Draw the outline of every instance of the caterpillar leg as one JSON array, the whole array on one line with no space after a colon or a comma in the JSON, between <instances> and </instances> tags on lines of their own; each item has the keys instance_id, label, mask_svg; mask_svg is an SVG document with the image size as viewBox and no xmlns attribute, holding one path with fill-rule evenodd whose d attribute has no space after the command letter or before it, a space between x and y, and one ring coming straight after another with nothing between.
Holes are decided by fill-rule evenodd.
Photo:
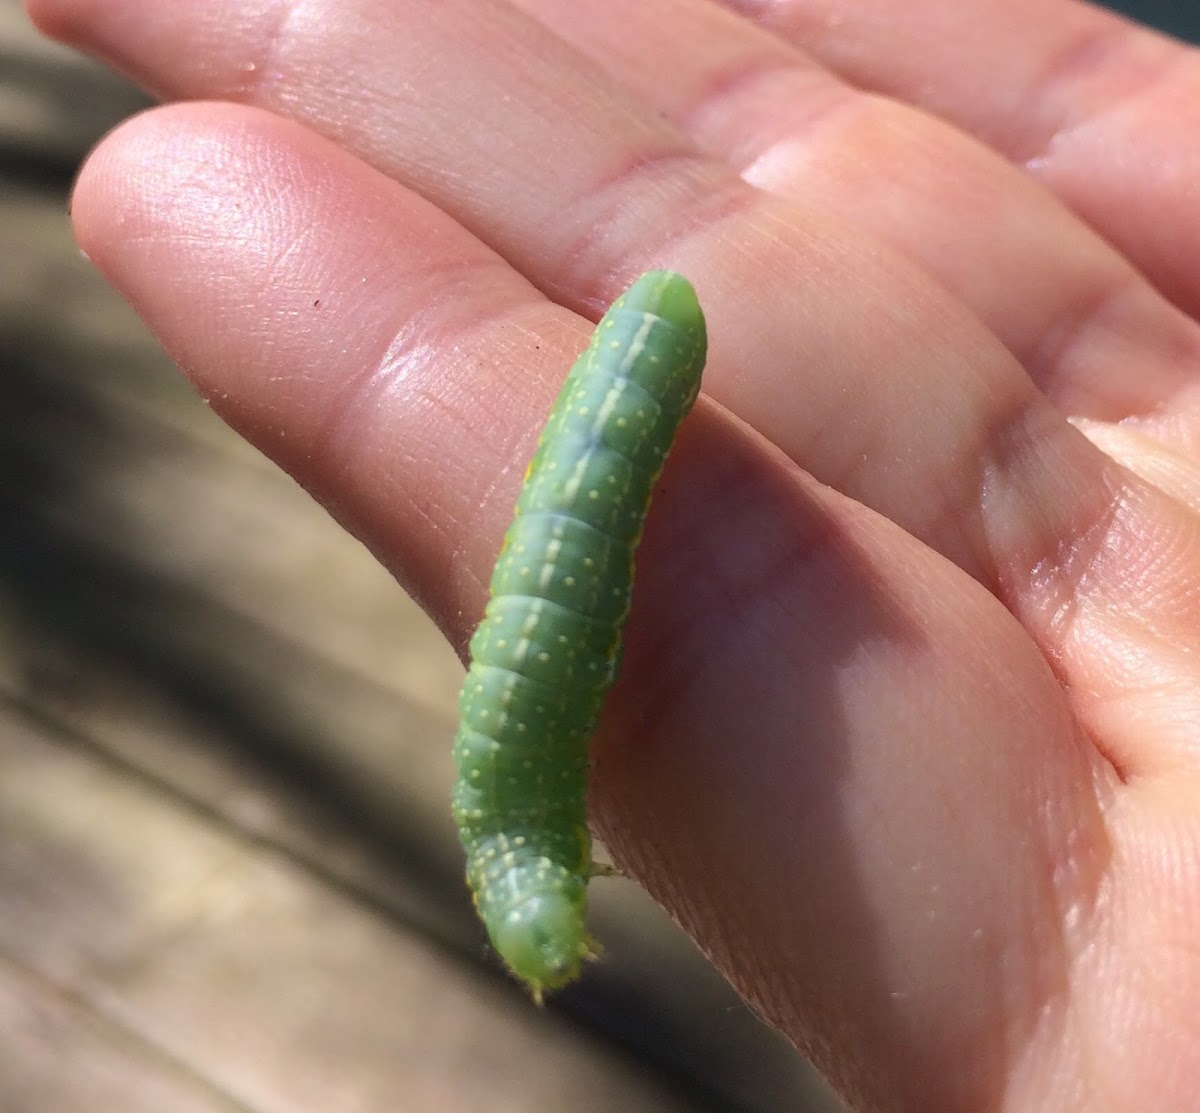
<instances>
[{"instance_id":1,"label":"caterpillar leg","mask_svg":"<svg viewBox=\"0 0 1200 1113\"><path fill-rule=\"evenodd\" d=\"M592 861L590 865L590 877L621 877L625 876L622 870L613 864L595 861Z\"/></svg>"},{"instance_id":2,"label":"caterpillar leg","mask_svg":"<svg viewBox=\"0 0 1200 1113\"><path fill-rule=\"evenodd\" d=\"M578 957L579 962L590 963L598 961L603 955L603 947L591 934L585 934ZM525 979L527 988L535 1004L540 1007L544 1005L544 995L546 991L557 989L567 983ZM571 975L571 981L577 975L577 971Z\"/></svg>"}]
</instances>

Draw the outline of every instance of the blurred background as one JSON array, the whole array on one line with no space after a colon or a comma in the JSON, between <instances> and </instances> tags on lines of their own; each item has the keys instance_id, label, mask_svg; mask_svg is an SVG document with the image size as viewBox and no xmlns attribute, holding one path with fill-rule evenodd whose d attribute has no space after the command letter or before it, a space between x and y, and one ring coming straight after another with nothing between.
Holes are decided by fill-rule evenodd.
<instances>
[{"instance_id":1,"label":"blurred background","mask_svg":"<svg viewBox=\"0 0 1200 1113\"><path fill-rule=\"evenodd\" d=\"M595 885L595 927L609 954L579 984L539 1011L490 962L461 880L461 858L448 813L454 702L462 669L432 627L375 562L277 469L227 431L196 398L130 312L76 252L65 209L77 164L105 130L149 102L112 73L36 37L18 0L0 0L0 1109L14 1113L328 1113L597 1110L830 1113L835 1108L799 1057L750 1013L656 908L629 884ZM1123 6L1188 36L1200 36L1199 6L1166 3Z\"/></svg>"},{"instance_id":2,"label":"blurred background","mask_svg":"<svg viewBox=\"0 0 1200 1113\"><path fill-rule=\"evenodd\" d=\"M1191 0L1123 0L1123 2L1111 2L1105 5L1150 25L1158 27L1191 42L1200 41L1200 6Z\"/></svg>"}]
</instances>

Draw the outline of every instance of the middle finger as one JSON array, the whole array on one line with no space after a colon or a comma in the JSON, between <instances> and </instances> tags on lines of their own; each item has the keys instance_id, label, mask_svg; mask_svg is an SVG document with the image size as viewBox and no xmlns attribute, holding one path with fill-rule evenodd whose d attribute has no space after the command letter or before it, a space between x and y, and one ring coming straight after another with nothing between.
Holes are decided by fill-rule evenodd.
<instances>
[{"instance_id":1,"label":"middle finger","mask_svg":"<svg viewBox=\"0 0 1200 1113\"><path fill-rule=\"evenodd\" d=\"M944 122L891 98L864 94L823 68L803 51L709 0L608 0L601 4L556 0L512 0L593 60L754 186L825 208L873 233L919 263L967 305L1003 342L1055 403L1071 413L1109 421L1157 410L1173 396L1190 392L1200 366L1200 329L1155 290L1113 248L1034 180L993 151Z\"/></svg>"}]
</instances>

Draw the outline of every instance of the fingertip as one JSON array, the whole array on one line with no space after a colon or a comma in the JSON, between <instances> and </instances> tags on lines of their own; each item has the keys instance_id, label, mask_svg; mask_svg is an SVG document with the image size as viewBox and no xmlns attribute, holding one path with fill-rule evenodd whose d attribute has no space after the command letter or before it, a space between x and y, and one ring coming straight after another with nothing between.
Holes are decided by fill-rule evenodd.
<instances>
[{"instance_id":1,"label":"fingertip","mask_svg":"<svg viewBox=\"0 0 1200 1113\"><path fill-rule=\"evenodd\" d=\"M81 7L81 0L25 0L26 12L30 20L39 31L46 36L57 41L71 42L71 32L77 10Z\"/></svg>"},{"instance_id":2,"label":"fingertip","mask_svg":"<svg viewBox=\"0 0 1200 1113\"><path fill-rule=\"evenodd\" d=\"M157 301L163 292L162 277L184 253L195 264L216 263L233 243L244 260L279 246L271 231L295 216L293 209L321 191L319 138L292 122L260 109L219 102L199 102L151 108L121 123L99 143L78 171L69 206L79 247L134 304Z\"/></svg>"},{"instance_id":3,"label":"fingertip","mask_svg":"<svg viewBox=\"0 0 1200 1113\"><path fill-rule=\"evenodd\" d=\"M164 110L151 108L121 122L90 151L76 173L68 205L77 240L83 253L97 263L103 256L109 229L128 220L133 208L142 196L138 177L131 172L137 164L136 149L143 143L146 133L146 118ZM148 161L142 165L143 172L151 172L154 163Z\"/></svg>"}]
</instances>

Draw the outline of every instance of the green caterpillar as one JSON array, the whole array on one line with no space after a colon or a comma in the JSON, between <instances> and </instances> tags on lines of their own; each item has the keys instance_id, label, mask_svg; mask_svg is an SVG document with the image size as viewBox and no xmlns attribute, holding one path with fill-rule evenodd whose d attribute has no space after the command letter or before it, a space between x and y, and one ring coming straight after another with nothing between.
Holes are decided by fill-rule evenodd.
<instances>
[{"instance_id":1,"label":"green caterpillar","mask_svg":"<svg viewBox=\"0 0 1200 1113\"><path fill-rule=\"evenodd\" d=\"M589 345L572 368L543 430L494 570L488 609L470 644L471 662L459 700L460 724L453 746L459 775L453 793L454 814L467 859L467 879L492 944L513 973L527 985L535 999L572 981L600 949L585 927L586 886L592 874L606 870L594 864L586 821L587 742L617 671L633 579L633 560L652 490L681 423L698 394L706 350L706 324L690 282L669 270L644 274L602 317Z\"/></svg>"}]
</instances>

